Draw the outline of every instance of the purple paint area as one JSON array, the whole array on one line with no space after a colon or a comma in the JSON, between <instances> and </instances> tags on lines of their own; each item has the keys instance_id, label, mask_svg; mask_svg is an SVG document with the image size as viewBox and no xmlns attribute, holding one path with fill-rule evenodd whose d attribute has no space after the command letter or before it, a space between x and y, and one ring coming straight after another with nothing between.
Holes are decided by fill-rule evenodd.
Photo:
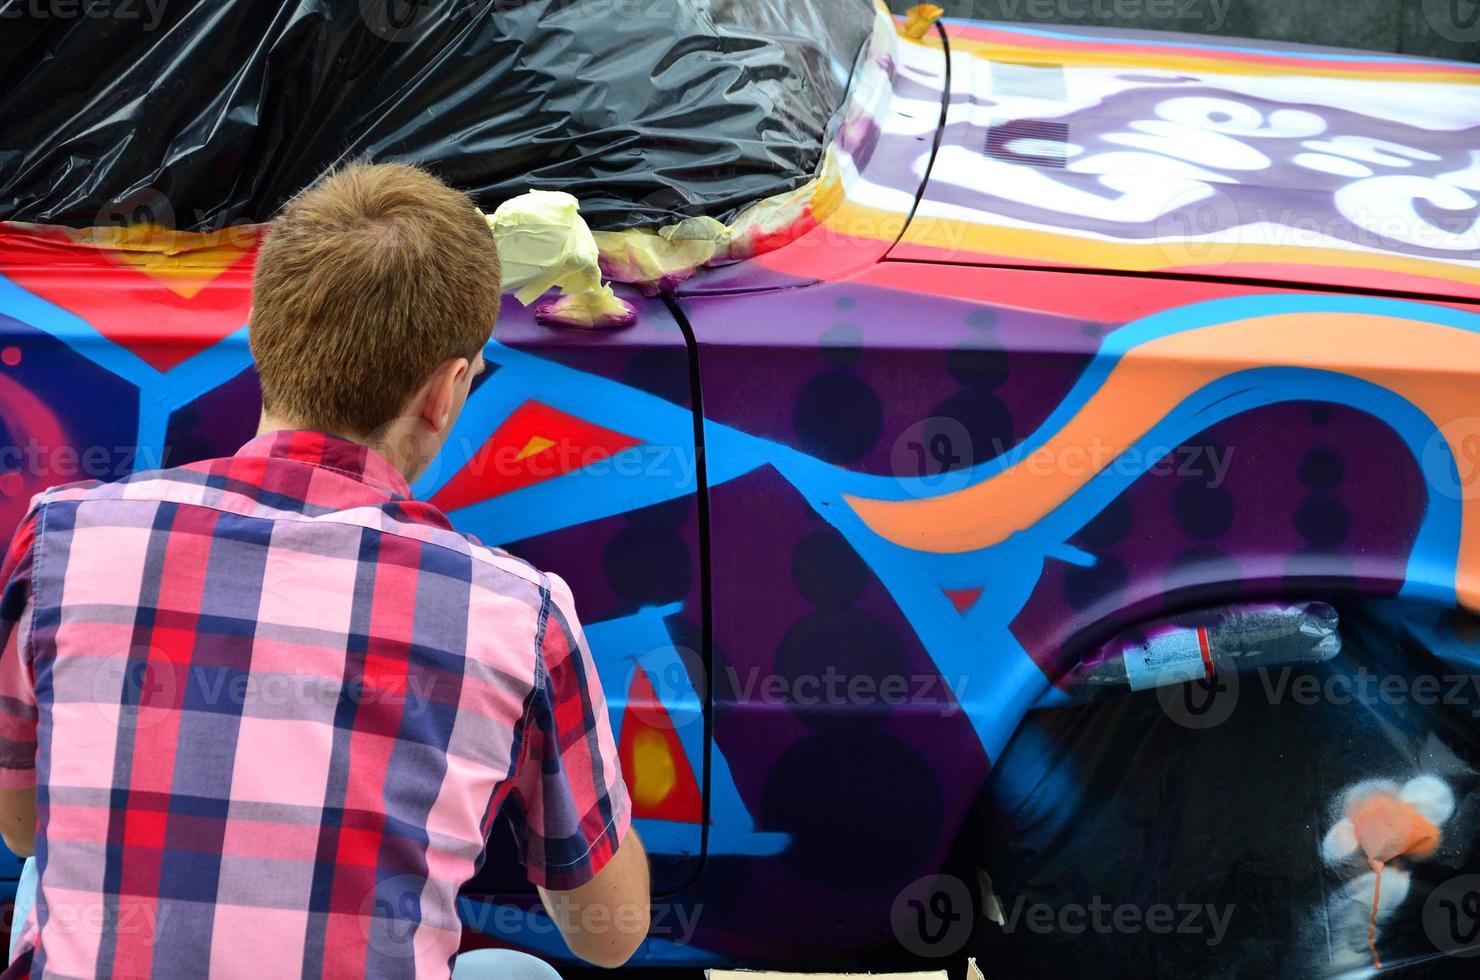
<instances>
[{"instance_id":1,"label":"purple paint area","mask_svg":"<svg viewBox=\"0 0 1480 980\"><path fill-rule=\"evenodd\" d=\"M207 392L170 415L166 440L169 466L177 466L196 461L233 455L241 446L255 435L260 422L261 394L255 368L249 368L224 384Z\"/></svg>"},{"instance_id":2,"label":"purple paint area","mask_svg":"<svg viewBox=\"0 0 1480 980\"><path fill-rule=\"evenodd\" d=\"M527 308L506 294L494 339L509 346L555 361L574 369L623 383L647 391L684 407L690 407L690 373L685 337L663 300L645 297L634 287L616 284L613 291L634 306L638 314L632 326L605 329L568 327L537 322L534 304Z\"/></svg>"},{"instance_id":3,"label":"purple paint area","mask_svg":"<svg viewBox=\"0 0 1480 980\"><path fill-rule=\"evenodd\" d=\"M1426 507L1426 484L1409 448L1385 422L1355 409L1324 403L1294 402L1263 407L1223 421L1184 443L1161 464L1175 472L1142 476L1069 541L1097 558L1095 566L1081 567L1049 559L1029 602L1012 624L1013 632L1050 678L1058 676L1108 635L1140 620L1192 607L1263 597L1318 597L1333 592L1392 595L1404 584L1407 558Z\"/></svg>"},{"instance_id":4,"label":"purple paint area","mask_svg":"<svg viewBox=\"0 0 1480 980\"><path fill-rule=\"evenodd\" d=\"M675 618L688 621L696 630L701 617L697 506L692 495L669 502L510 543L506 549L539 568L560 575L571 588L582 622L594 623L630 614L643 607L681 602L684 610ZM641 656L645 651L620 651L619 653ZM657 570L647 566L653 562L664 562ZM690 639L697 650L697 635Z\"/></svg>"},{"instance_id":5,"label":"purple paint area","mask_svg":"<svg viewBox=\"0 0 1480 980\"><path fill-rule=\"evenodd\" d=\"M686 304L698 341L707 417L857 471L905 477L928 475L993 458L1035 430L1070 390L1098 345L1103 326L1076 319L851 283L839 283L781 293L693 301ZM923 429L949 430L951 459L945 466L910 451Z\"/></svg>"},{"instance_id":6,"label":"purple paint area","mask_svg":"<svg viewBox=\"0 0 1480 980\"><path fill-rule=\"evenodd\" d=\"M871 570L778 473L766 467L711 491L714 621L715 740L732 764L737 788L761 830L788 833L793 843L782 856L748 862L742 899L715 919L726 946L742 958L798 949L824 956L888 934L890 905L901 884L940 866L989 767L968 721L938 681L938 672L910 625ZM761 896L826 895L827 915L778 916ZM883 684L890 677L902 677L910 687L904 703L884 703ZM726 875L725 861L711 857L705 874ZM845 678L832 686L842 697L829 693L829 675Z\"/></svg>"},{"instance_id":7,"label":"purple paint area","mask_svg":"<svg viewBox=\"0 0 1480 980\"><path fill-rule=\"evenodd\" d=\"M668 502L508 544L507 550L541 569L561 576L570 586L581 622L588 625L630 615L643 608L680 602L682 611L664 621L673 646L702 655L703 643L698 511L693 495ZM691 855L656 854L652 862L652 884L659 895L683 887L699 870L700 826L694 823ZM493 861L467 886L471 893L510 893L529 889L521 867L510 860ZM603 661L628 660L631 664L653 651L649 648L627 650L604 648L598 652ZM625 704L627 689L605 691L609 704ZM695 778L704 786L703 758L690 759ZM702 695L705 678L690 678ZM685 665L694 661L685 655Z\"/></svg>"}]
</instances>

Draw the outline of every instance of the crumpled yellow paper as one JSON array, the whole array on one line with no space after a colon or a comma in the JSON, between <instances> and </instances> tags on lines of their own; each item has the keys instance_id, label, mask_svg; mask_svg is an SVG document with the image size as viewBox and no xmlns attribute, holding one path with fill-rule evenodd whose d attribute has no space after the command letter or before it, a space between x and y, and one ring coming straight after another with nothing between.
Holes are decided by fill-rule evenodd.
<instances>
[{"instance_id":1,"label":"crumpled yellow paper","mask_svg":"<svg viewBox=\"0 0 1480 980\"><path fill-rule=\"evenodd\" d=\"M603 327L627 325L635 320L635 308L615 295L610 286L602 282L599 251L591 231L579 213L579 201L566 192L533 190L503 202L486 220L498 247L505 291L513 291L520 302L527 306L552 289L559 288L563 298L535 309L538 320L574 326Z\"/></svg>"},{"instance_id":2,"label":"crumpled yellow paper","mask_svg":"<svg viewBox=\"0 0 1480 980\"><path fill-rule=\"evenodd\" d=\"M594 233L604 272L615 280L637 284L650 296L665 291L690 277L695 271L713 260L728 257L731 237L730 228L716 219L700 216L659 228L638 228Z\"/></svg>"},{"instance_id":3,"label":"crumpled yellow paper","mask_svg":"<svg viewBox=\"0 0 1480 980\"><path fill-rule=\"evenodd\" d=\"M922 39L932 26L944 13L943 8L935 4L923 3L910 7L906 12L906 20L902 27L902 31L906 36L916 39Z\"/></svg>"}]
</instances>

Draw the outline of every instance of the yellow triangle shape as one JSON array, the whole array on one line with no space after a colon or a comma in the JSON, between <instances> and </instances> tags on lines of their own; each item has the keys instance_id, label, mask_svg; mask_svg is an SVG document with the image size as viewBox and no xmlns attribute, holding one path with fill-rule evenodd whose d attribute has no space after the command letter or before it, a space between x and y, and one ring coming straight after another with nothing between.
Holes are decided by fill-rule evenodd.
<instances>
[{"instance_id":1,"label":"yellow triangle shape","mask_svg":"<svg viewBox=\"0 0 1480 980\"><path fill-rule=\"evenodd\" d=\"M516 461L520 461L543 451L555 445L554 440L539 436L532 436L516 456Z\"/></svg>"},{"instance_id":2,"label":"yellow triangle shape","mask_svg":"<svg viewBox=\"0 0 1480 980\"><path fill-rule=\"evenodd\" d=\"M259 226L233 226L223 231L204 233L183 232L146 224L127 227L105 226L83 229L78 238L108 252L114 259L151 277L186 300L192 297L251 250L259 237Z\"/></svg>"}]
</instances>

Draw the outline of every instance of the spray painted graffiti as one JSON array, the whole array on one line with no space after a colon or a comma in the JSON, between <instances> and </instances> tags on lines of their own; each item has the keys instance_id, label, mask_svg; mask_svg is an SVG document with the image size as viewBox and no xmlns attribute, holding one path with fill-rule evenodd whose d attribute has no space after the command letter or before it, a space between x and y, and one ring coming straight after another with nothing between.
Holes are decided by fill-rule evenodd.
<instances>
[{"instance_id":1,"label":"spray painted graffiti","mask_svg":"<svg viewBox=\"0 0 1480 980\"><path fill-rule=\"evenodd\" d=\"M443 455L413 488L464 529L563 575L576 593L609 701L635 810L674 929L651 937L639 957L648 964L770 960L858 951L894 936L889 911L904 885L941 869L995 760L1032 707L1056 704L1055 680L1100 639L1170 608L1303 589L1480 607L1480 391L1466 366L1480 363L1472 216L1477 164L1460 149L1480 122L1474 69L1441 63L1079 37L954 23L922 40L888 35L828 159L808 231L742 263L700 272L666 300L621 290L638 311L638 325L619 333L555 332L511 301L485 356L488 364ZM56 229L0 227L0 409L7 448L38 447L2 461L3 518L61 474L58 450L75 449L81 477L119 464L107 446L167 464L231 452L253 429L259 404L244 335L254 238L147 262ZM563 953L528 891L496 866L497 831L488 865L461 898L469 940ZM1091 276L1056 266L1188 272L1184 257L1213 243L1219 277ZM1246 241L1254 224L1296 228L1313 219L1329 241ZM1408 297L1320 292L1304 286L1347 282ZM1406 914L1397 877L1384 881L1386 915ZM1213 225L1176 226L1211 201ZM1368 212L1409 232L1372 231Z\"/></svg>"}]
</instances>

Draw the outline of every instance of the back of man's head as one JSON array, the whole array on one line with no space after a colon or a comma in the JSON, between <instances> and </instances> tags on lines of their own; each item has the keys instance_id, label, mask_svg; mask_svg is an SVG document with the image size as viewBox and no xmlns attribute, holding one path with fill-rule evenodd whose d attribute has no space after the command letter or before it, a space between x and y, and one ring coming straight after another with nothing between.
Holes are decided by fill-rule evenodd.
<instances>
[{"instance_id":1,"label":"back of man's head","mask_svg":"<svg viewBox=\"0 0 1480 980\"><path fill-rule=\"evenodd\" d=\"M267 413L305 427L365 437L396 416L438 366L454 357L475 360L490 336L499 311L501 291L498 251L487 226L471 200L419 168L396 163L346 166L292 198L271 226L256 262L249 335Z\"/></svg>"}]
</instances>

